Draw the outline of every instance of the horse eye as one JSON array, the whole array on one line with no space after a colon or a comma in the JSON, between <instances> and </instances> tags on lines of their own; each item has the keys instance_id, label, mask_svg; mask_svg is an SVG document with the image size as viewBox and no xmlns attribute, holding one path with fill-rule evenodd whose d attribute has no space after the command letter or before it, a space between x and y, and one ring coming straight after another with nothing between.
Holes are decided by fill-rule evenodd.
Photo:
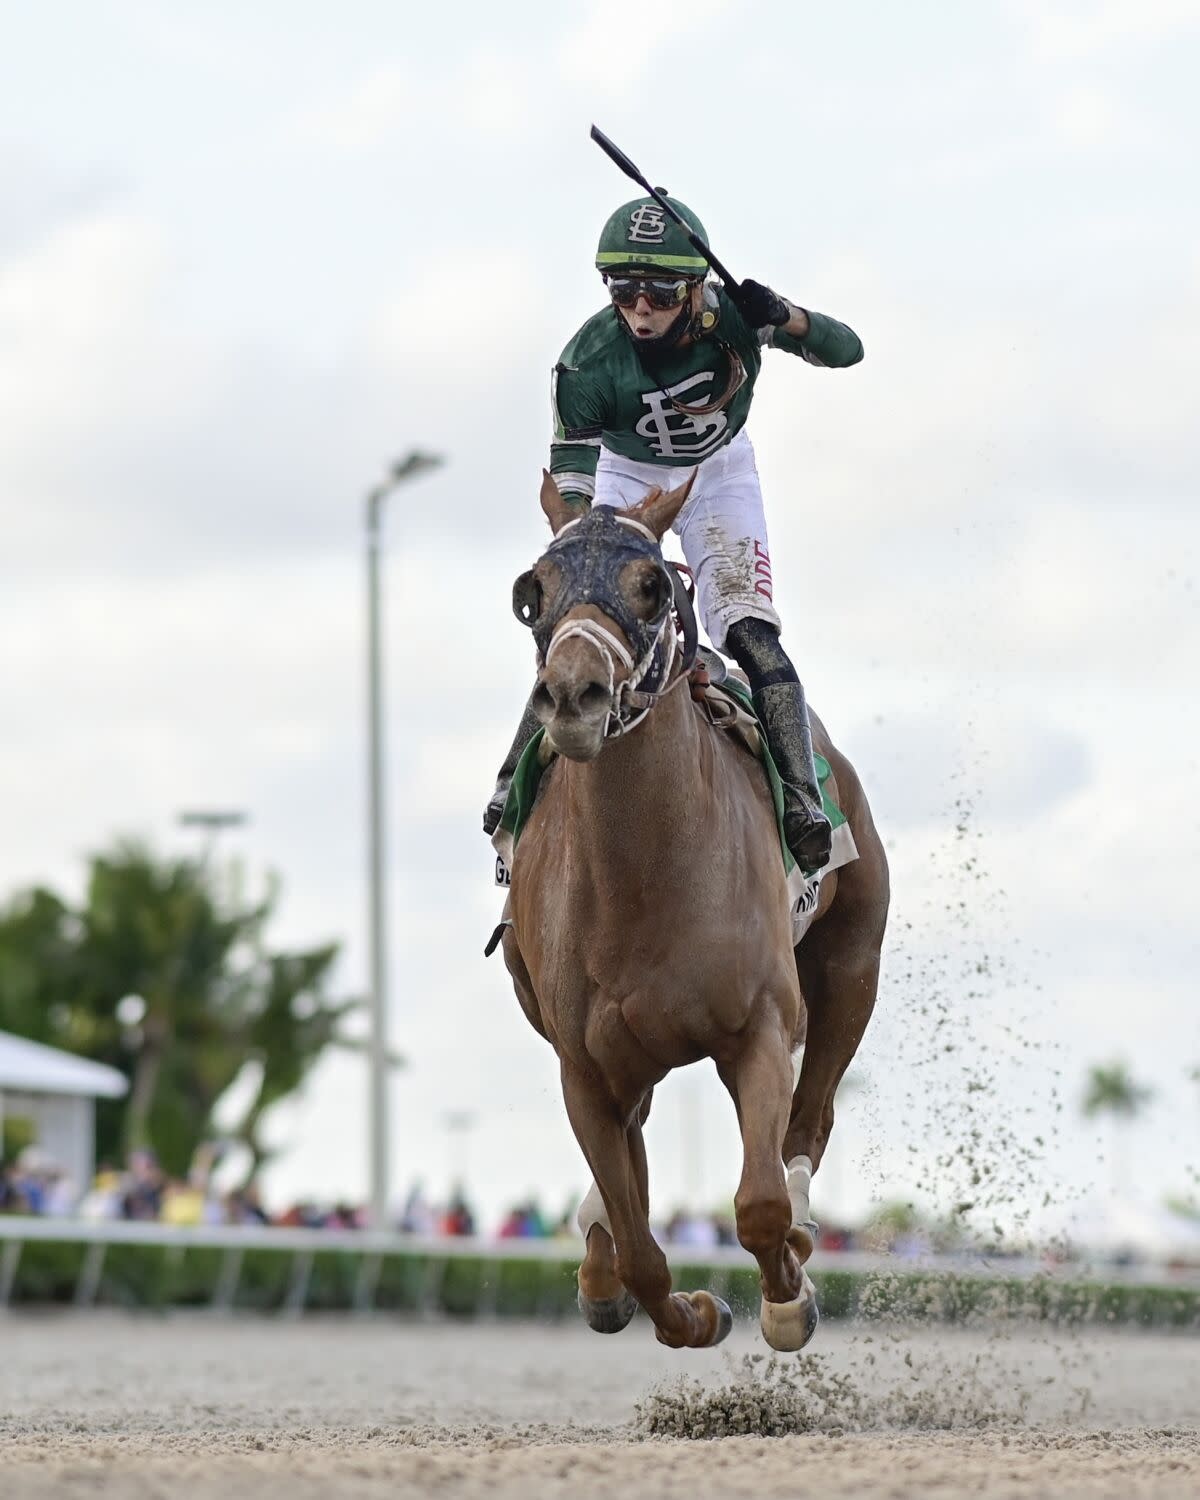
<instances>
[{"instance_id":1,"label":"horse eye","mask_svg":"<svg viewBox=\"0 0 1200 1500\"><path fill-rule=\"evenodd\" d=\"M513 586L512 599L513 612L521 623L531 627L541 614L542 604L542 588L532 571L521 575Z\"/></svg>"},{"instance_id":2,"label":"horse eye","mask_svg":"<svg viewBox=\"0 0 1200 1500\"><path fill-rule=\"evenodd\" d=\"M640 585L640 592L646 607L653 613L657 613L665 603L664 580L659 571L655 570L644 575Z\"/></svg>"}]
</instances>

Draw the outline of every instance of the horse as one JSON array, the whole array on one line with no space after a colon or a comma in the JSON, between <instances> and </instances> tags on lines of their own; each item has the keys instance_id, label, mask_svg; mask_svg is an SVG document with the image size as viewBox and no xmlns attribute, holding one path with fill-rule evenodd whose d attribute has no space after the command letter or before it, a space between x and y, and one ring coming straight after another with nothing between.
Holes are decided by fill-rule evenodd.
<instances>
[{"instance_id":1,"label":"horse","mask_svg":"<svg viewBox=\"0 0 1200 1500\"><path fill-rule=\"evenodd\" d=\"M850 824L859 857L821 879L812 924L795 948L778 824L764 768L702 714L685 682L671 609L679 594L661 556L661 540L687 499L692 480L623 511L596 507L581 517L544 473L540 501L555 537L534 568L514 584L514 611L532 627L540 656L533 705L559 758L530 813L513 860L501 943L523 1015L558 1054L566 1114L595 1180L578 1215L587 1248L578 1272L578 1303L590 1327L609 1334L625 1327L640 1304L668 1347L707 1347L721 1342L732 1325L731 1309L709 1291L673 1292L668 1264L650 1229L648 1172L643 1134L655 1086L672 1070L709 1057L733 1099L743 1143L743 1168L735 1197L736 1237L759 1263L763 1336L776 1350L797 1350L810 1340L819 1320L815 1289L805 1267L816 1245L808 1192L833 1128L835 1091L863 1036L875 1003L889 896L887 861L857 774L813 715L813 743L831 764L831 793ZM803 1045L803 1061L796 1082L792 1055Z\"/></svg>"}]
</instances>

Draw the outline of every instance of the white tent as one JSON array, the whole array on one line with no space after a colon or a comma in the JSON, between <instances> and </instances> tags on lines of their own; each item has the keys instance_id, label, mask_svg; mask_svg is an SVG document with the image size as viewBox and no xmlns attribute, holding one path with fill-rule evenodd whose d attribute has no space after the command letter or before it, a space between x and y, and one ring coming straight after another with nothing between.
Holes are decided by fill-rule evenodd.
<instances>
[{"instance_id":1,"label":"white tent","mask_svg":"<svg viewBox=\"0 0 1200 1500\"><path fill-rule=\"evenodd\" d=\"M6 1115L31 1122L37 1148L63 1170L79 1194L89 1186L94 1172L94 1122L95 1098L117 1098L127 1093L127 1081L119 1070L0 1031L0 1131Z\"/></svg>"}]
</instances>

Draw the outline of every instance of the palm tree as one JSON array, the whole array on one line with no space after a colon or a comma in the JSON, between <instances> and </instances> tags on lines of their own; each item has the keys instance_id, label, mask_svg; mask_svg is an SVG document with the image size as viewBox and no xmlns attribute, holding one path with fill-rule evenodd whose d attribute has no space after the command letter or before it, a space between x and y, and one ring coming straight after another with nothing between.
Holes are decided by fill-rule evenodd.
<instances>
[{"instance_id":1,"label":"palm tree","mask_svg":"<svg viewBox=\"0 0 1200 1500\"><path fill-rule=\"evenodd\" d=\"M1141 1114L1154 1096L1154 1089L1134 1081L1125 1062L1115 1061L1107 1065L1097 1064L1088 1069L1081 1112L1088 1118L1106 1115L1110 1118L1113 1143L1109 1153L1114 1196L1119 1196L1124 1176L1119 1166L1125 1155L1116 1149L1118 1121L1131 1122Z\"/></svg>"},{"instance_id":2,"label":"palm tree","mask_svg":"<svg viewBox=\"0 0 1200 1500\"><path fill-rule=\"evenodd\" d=\"M1085 1094L1082 1107L1084 1115L1090 1118L1103 1113L1131 1118L1140 1114L1153 1096L1153 1088L1134 1082L1125 1063L1115 1062L1107 1066L1095 1064L1089 1069Z\"/></svg>"},{"instance_id":3,"label":"palm tree","mask_svg":"<svg viewBox=\"0 0 1200 1500\"><path fill-rule=\"evenodd\" d=\"M247 1147L254 1172L270 1155L260 1136L263 1116L275 1103L296 1093L328 1047L356 1044L341 1029L357 1001L330 997L329 984L339 945L332 942L301 951L268 950L265 935L279 892L273 881L261 900L223 899L207 866L192 860L161 858L137 843L122 841L111 851L91 857L85 900L76 908L43 888L24 893L0 910L0 1027L111 1065L126 1073L130 1086L126 1101L101 1101L96 1120L98 1155L116 1157L132 1147L151 1146L170 1173L182 1176L200 1143L211 1138L213 1107L250 1061L259 1065L258 1087L231 1135Z\"/></svg>"}]
</instances>

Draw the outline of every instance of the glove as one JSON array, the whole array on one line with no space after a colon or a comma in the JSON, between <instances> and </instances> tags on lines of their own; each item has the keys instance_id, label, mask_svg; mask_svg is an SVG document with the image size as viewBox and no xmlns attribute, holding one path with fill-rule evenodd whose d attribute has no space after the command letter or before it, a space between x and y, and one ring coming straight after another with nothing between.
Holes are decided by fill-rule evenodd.
<instances>
[{"instance_id":1,"label":"glove","mask_svg":"<svg viewBox=\"0 0 1200 1500\"><path fill-rule=\"evenodd\" d=\"M787 302L770 288L753 280L744 279L736 292L729 292L732 301L747 323L754 329L769 325L781 326L789 321L792 312Z\"/></svg>"}]
</instances>

